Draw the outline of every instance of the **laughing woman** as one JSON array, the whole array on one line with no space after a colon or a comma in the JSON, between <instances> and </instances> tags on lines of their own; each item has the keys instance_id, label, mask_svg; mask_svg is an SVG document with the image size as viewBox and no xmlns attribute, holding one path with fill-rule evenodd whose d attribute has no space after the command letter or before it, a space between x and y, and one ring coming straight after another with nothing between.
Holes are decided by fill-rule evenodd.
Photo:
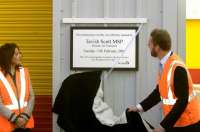
<instances>
[{"instance_id":1,"label":"laughing woman","mask_svg":"<svg viewBox=\"0 0 200 132\"><path fill-rule=\"evenodd\" d=\"M19 47L14 43L6 43L0 47L0 128L1 132L27 132L31 131L32 128L34 128L34 122L32 114L33 109L35 100L34 95L28 71L26 68L22 67L21 60L22 56Z\"/></svg>"}]
</instances>

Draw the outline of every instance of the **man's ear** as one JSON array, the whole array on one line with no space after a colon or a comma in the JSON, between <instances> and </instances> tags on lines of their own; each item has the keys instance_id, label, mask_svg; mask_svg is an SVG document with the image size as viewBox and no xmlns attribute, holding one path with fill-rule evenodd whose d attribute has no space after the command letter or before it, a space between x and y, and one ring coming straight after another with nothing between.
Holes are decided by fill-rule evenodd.
<instances>
[{"instance_id":1,"label":"man's ear","mask_svg":"<svg viewBox=\"0 0 200 132\"><path fill-rule=\"evenodd\" d=\"M160 52L161 49L160 49L159 45L156 45L155 48L155 50L157 53Z\"/></svg>"}]
</instances>

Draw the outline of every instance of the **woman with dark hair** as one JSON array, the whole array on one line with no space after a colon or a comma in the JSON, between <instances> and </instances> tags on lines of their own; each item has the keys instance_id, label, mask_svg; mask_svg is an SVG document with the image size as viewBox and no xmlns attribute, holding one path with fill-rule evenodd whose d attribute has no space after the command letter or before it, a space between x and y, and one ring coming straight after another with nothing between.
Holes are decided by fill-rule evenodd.
<instances>
[{"instance_id":1,"label":"woman with dark hair","mask_svg":"<svg viewBox=\"0 0 200 132\"><path fill-rule=\"evenodd\" d=\"M27 132L31 130L34 126L34 122L32 114L34 103L35 97L34 99L34 94L31 83L29 75L27 68L22 67L21 60L22 56L19 47L14 43L6 43L0 47L0 131L3 132Z\"/></svg>"}]
</instances>

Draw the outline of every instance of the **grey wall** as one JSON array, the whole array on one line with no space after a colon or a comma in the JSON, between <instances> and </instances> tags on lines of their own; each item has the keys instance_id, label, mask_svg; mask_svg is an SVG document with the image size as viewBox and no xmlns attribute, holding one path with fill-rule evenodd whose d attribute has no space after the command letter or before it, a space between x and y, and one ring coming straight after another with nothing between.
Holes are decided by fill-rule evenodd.
<instances>
[{"instance_id":1,"label":"grey wall","mask_svg":"<svg viewBox=\"0 0 200 132\"><path fill-rule=\"evenodd\" d=\"M167 29L170 33L172 37L173 41L173 50L183 57L185 60L185 0L53 0L53 103L61 84L62 80L74 71L70 71L70 34L69 29L70 25L64 24L61 22L63 18L67 17L94 18L110 17L113 18L127 18L142 17L148 19L148 23L144 25L139 35L139 69L137 72L131 71L114 71L108 79L104 82L105 100L112 106L115 113L120 114L124 110L130 105L135 105L147 96L155 87L156 75L157 71L158 61L150 56L150 53L147 45L149 34L153 28L157 27L161 27ZM161 111L159 105L148 112L144 114L144 118L150 121L153 125L157 125L161 120ZM54 132L59 132L60 130L56 124L56 115L53 115L53 128ZM120 26L116 24L107 25L110 26ZM87 24L85 25L78 25L81 26L88 26Z\"/></svg>"}]
</instances>

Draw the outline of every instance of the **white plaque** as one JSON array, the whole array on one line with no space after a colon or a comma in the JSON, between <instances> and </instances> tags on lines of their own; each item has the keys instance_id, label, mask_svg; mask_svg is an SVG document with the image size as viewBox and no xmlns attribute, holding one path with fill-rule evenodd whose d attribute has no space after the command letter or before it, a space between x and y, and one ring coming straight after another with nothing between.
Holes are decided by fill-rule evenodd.
<instances>
[{"instance_id":1,"label":"white plaque","mask_svg":"<svg viewBox=\"0 0 200 132\"><path fill-rule=\"evenodd\" d=\"M113 67L117 69L130 69L137 70L138 56L138 35L136 38L136 34L137 28L135 27L100 27L72 27L71 30L71 69L107 69Z\"/></svg>"}]
</instances>

